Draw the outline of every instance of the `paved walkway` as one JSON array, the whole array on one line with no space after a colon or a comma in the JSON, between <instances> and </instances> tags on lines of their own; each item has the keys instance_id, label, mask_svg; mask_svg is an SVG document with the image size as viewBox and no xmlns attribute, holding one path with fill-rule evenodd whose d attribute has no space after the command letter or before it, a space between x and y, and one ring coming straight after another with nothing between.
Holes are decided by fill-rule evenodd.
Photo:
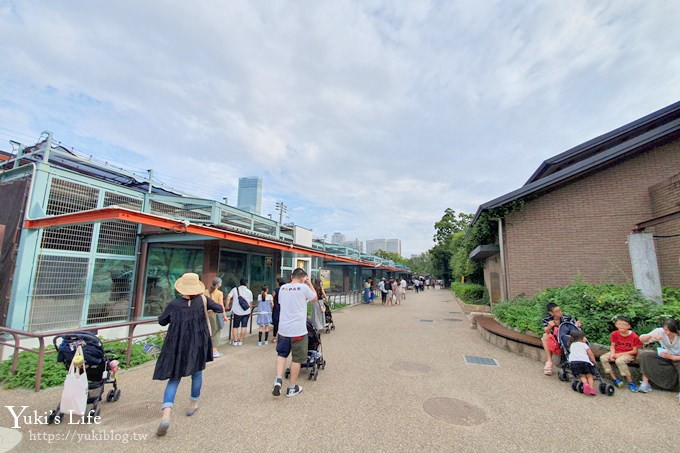
<instances>
[{"instance_id":1,"label":"paved walkway","mask_svg":"<svg viewBox=\"0 0 680 453\"><path fill-rule=\"evenodd\" d=\"M588 397L571 391L570 385L542 375L542 364L501 350L485 342L471 326L447 290L430 290L417 295L410 292L403 306L361 305L335 313L336 331L321 338L328 365L316 382L301 380L305 392L294 398L271 396L275 357L274 346L256 347L256 336L250 336L242 348L220 347L225 356L210 364L204 375L201 409L191 419L182 414L189 394L189 379L180 384L173 423L165 438L155 438L164 383L151 380L153 364L140 367L120 375L121 399L116 403L103 403L101 425L31 425L20 421L23 440L15 451L200 451L353 451L559 451L578 449L600 451L671 451L677 449L680 408L673 393L658 391L645 395L621 391L612 397ZM60 397L60 388L35 393L22 390L1 390L2 405L28 405L40 414L52 408ZM466 364L464 354L497 359L499 367ZM14 423L6 408L0 408L0 426L9 427Z\"/></svg>"}]
</instances>

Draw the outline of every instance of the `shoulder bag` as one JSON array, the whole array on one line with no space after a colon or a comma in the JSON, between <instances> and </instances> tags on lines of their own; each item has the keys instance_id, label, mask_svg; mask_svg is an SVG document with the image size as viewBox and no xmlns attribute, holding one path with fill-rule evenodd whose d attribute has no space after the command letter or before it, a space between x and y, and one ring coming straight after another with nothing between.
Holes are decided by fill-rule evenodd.
<instances>
[{"instance_id":1,"label":"shoulder bag","mask_svg":"<svg viewBox=\"0 0 680 453\"><path fill-rule=\"evenodd\" d=\"M237 286L236 291L237 289L237 295L239 304L244 311L246 311L250 309L250 305L246 299L244 297L240 296L240 294Z\"/></svg>"}]
</instances>

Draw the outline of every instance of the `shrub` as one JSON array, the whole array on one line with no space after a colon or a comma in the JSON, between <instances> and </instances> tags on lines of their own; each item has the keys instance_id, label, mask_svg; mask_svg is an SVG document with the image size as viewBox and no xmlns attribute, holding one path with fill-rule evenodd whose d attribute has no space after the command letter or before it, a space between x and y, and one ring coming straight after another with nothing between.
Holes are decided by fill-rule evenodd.
<instances>
[{"instance_id":1,"label":"shrub","mask_svg":"<svg viewBox=\"0 0 680 453\"><path fill-rule=\"evenodd\" d=\"M451 285L451 290L465 303L488 305L489 303L488 294L485 286L483 285L472 283L467 283L453 282Z\"/></svg>"},{"instance_id":2,"label":"shrub","mask_svg":"<svg viewBox=\"0 0 680 453\"><path fill-rule=\"evenodd\" d=\"M0 382L5 388L10 389L19 387L34 388L37 370L38 354L26 351L22 351L19 355L16 375L11 373L12 360L10 359L0 362ZM130 368L154 359L152 355L145 353L143 343L133 343L130 364L126 366L124 362L127 348L127 341L118 341L104 344L104 349L112 351L111 355L115 356L120 362L120 368ZM57 362L55 353L51 353L44 356L43 371L41 382L41 389L62 385L68 371L62 362ZM160 335L148 336L145 342L162 346L164 336Z\"/></svg>"},{"instance_id":3,"label":"shrub","mask_svg":"<svg viewBox=\"0 0 680 453\"><path fill-rule=\"evenodd\" d=\"M643 298L632 285L616 285L612 284L590 285L578 282L570 286L546 289L530 299L520 298L495 304L493 312L496 319L513 327L542 334L541 319L547 315L546 305L551 302L558 304L564 313L581 321L583 330L591 342L608 345L610 333L614 330L614 321L617 316L625 316L630 319L634 330L639 334L649 332L650 326L658 327L666 317L680 317L680 291L668 288L664 290L664 305L659 305Z\"/></svg>"}]
</instances>

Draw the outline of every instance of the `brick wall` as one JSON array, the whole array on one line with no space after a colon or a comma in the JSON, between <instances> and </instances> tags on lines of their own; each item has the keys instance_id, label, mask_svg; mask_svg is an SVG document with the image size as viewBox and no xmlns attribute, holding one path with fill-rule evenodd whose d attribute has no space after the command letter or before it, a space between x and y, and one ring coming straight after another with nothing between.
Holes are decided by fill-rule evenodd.
<instances>
[{"instance_id":1,"label":"brick wall","mask_svg":"<svg viewBox=\"0 0 680 453\"><path fill-rule=\"evenodd\" d=\"M626 238L635 224L654 217L650 192L650 187L676 174L680 165L680 140L676 140L550 192L526 204L523 210L514 213L506 218L505 245L509 298L524 294L530 296L545 288L568 285L578 273L589 283L614 283L633 282ZM670 280L664 279L664 284L669 284Z\"/></svg>"},{"instance_id":2,"label":"brick wall","mask_svg":"<svg viewBox=\"0 0 680 453\"><path fill-rule=\"evenodd\" d=\"M680 237L656 237L655 243L662 285L680 288ZM680 211L680 173L673 176L650 188L653 217L658 217ZM656 226L648 230L656 236L670 236L680 234L680 220L674 220Z\"/></svg>"}]
</instances>

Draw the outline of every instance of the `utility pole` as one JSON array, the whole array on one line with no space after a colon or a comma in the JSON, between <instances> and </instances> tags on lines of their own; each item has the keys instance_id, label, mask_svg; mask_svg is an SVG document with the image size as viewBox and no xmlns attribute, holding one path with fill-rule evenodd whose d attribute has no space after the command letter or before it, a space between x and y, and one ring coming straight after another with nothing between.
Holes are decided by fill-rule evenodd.
<instances>
[{"instance_id":1,"label":"utility pole","mask_svg":"<svg viewBox=\"0 0 680 453\"><path fill-rule=\"evenodd\" d=\"M283 216L286 211L287 213L287 206L282 202L277 202L276 205L276 210L279 211L279 224L283 224Z\"/></svg>"}]
</instances>

